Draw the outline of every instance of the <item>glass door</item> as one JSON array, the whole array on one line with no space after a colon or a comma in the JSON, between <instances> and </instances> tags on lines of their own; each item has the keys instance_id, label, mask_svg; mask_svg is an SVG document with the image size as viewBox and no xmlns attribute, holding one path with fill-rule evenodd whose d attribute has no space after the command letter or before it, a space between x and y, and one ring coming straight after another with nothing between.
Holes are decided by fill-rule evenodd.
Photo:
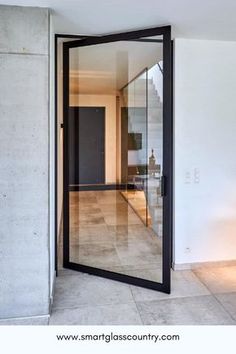
<instances>
[{"instance_id":1,"label":"glass door","mask_svg":"<svg viewBox=\"0 0 236 354\"><path fill-rule=\"evenodd\" d=\"M172 128L171 105L171 43L170 26L97 37L91 37L64 43L63 50L64 160L64 238L63 259L64 267L136 285L170 293L171 236L172 214L172 183L171 179L172 167Z\"/></svg>"}]
</instances>

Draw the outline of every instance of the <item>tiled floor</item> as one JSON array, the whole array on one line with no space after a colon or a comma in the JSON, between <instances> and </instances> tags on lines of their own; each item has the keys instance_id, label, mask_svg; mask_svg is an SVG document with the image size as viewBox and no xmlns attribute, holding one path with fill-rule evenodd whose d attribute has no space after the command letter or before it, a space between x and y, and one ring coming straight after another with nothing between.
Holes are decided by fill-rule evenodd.
<instances>
[{"instance_id":1,"label":"tiled floor","mask_svg":"<svg viewBox=\"0 0 236 354\"><path fill-rule=\"evenodd\" d=\"M173 325L236 325L236 290L235 286L236 272L236 266L209 268L193 271L176 271L172 273L172 293L168 295L154 291L140 288L101 278L68 270L61 270L56 282L55 298L49 325Z\"/></svg>"},{"instance_id":2,"label":"tiled floor","mask_svg":"<svg viewBox=\"0 0 236 354\"><path fill-rule=\"evenodd\" d=\"M162 259L162 240L150 227L146 227L141 220L127 202L121 195L120 191L109 190L107 191L90 191L70 192L70 261L81 264L121 273L131 275L138 270L143 270L146 279L162 282L162 271L161 273Z\"/></svg>"},{"instance_id":3,"label":"tiled floor","mask_svg":"<svg viewBox=\"0 0 236 354\"><path fill-rule=\"evenodd\" d=\"M69 270L60 270L56 283L55 294L51 317L49 323L51 325L210 325L236 325L236 266L214 268L207 267L192 271L178 271L172 272L172 291L170 295L117 282ZM70 201L72 218L70 233L70 248L73 261L156 281L161 281L161 241L151 230L146 228L134 212L117 191L97 192L72 192Z\"/></svg>"}]
</instances>

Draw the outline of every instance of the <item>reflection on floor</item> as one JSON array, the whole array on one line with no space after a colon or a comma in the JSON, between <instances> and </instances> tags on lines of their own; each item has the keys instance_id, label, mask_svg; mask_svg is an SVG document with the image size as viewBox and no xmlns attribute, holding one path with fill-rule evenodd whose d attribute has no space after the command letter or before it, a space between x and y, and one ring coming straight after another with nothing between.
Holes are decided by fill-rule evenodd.
<instances>
[{"instance_id":1,"label":"reflection on floor","mask_svg":"<svg viewBox=\"0 0 236 354\"><path fill-rule=\"evenodd\" d=\"M136 213L144 224L145 225L151 226L151 218L148 207L147 208L147 203L144 191L129 190L127 191L122 191L121 194Z\"/></svg>"},{"instance_id":2,"label":"reflection on floor","mask_svg":"<svg viewBox=\"0 0 236 354\"><path fill-rule=\"evenodd\" d=\"M145 270L145 278L155 281L161 282L162 271L161 238L154 233L151 228L146 227L134 211L128 204L119 191L85 191L81 192L70 192L70 260L73 262L140 277Z\"/></svg>"},{"instance_id":3,"label":"reflection on floor","mask_svg":"<svg viewBox=\"0 0 236 354\"><path fill-rule=\"evenodd\" d=\"M158 292L129 285L69 270L61 270L56 281L55 294L52 312L49 324L54 325L236 325L236 266L227 266L229 267L205 268L193 271L176 271L172 273L172 293L168 295Z\"/></svg>"}]
</instances>

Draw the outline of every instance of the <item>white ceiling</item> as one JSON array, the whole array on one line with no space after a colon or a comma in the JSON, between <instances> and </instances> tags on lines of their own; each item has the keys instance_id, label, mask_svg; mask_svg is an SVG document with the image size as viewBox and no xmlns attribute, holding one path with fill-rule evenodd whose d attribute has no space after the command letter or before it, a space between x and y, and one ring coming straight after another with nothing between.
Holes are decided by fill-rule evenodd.
<instances>
[{"instance_id":1,"label":"white ceiling","mask_svg":"<svg viewBox=\"0 0 236 354\"><path fill-rule=\"evenodd\" d=\"M173 29L173 37L179 37L205 39L232 40L236 40L236 0L0 0L2 4L17 5L48 7L53 9L55 32L59 33L88 34L102 34L149 27L170 24Z\"/></svg>"},{"instance_id":2,"label":"white ceiling","mask_svg":"<svg viewBox=\"0 0 236 354\"><path fill-rule=\"evenodd\" d=\"M153 43L135 42L131 41L127 42L122 41L118 42L105 44L95 45L87 47L73 48L70 51L70 92L73 93L87 94L110 93L114 94L129 82L146 68L150 68L162 60L162 43Z\"/></svg>"}]
</instances>

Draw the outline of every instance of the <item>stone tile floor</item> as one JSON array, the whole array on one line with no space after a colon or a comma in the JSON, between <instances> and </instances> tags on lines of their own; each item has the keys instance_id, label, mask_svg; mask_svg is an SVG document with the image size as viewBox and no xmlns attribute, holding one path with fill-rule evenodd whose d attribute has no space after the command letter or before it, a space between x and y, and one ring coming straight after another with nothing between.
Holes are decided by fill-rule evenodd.
<instances>
[{"instance_id":1,"label":"stone tile floor","mask_svg":"<svg viewBox=\"0 0 236 354\"><path fill-rule=\"evenodd\" d=\"M104 191L90 191L70 192L70 259L72 262L95 267L125 274L132 275L137 269L141 270L145 279L161 282L162 274L161 270L162 264L162 238L156 235L151 227L146 227L141 220L123 197L119 191L109 190ZM58 253L62 255L62 240L60 240L60 248Z\"/></svg>"},{"instance_id":2,"label":"stone tile floor","mask_svg":"<svg viewBox=\"0 0 236 354\"><path fill-rule=\"evenodd\" d=\"M215 268L209 267L191 271L172 271L172 291L170 295L117 282L69 270L61 270L56 282L55 297L49 324L54 325L236 325L236 266L229 266Z\"/></svg>"},{"instance_id":3,"label":"stone tile floor","mask_svg":"<svg viewBox=\"0 0 236 354\"><path fill-rule=\"evenodd\" d=\"M207 267L194 270L172 271L172 291L170 295L117 282L70 270L60 269L59 276L56 280L55 295L51 316L49 321L49 325L236 325L236 266L228 266L226 267ZM89 265L102 266L106 269L156 281L161 281L161 245L153 243L153 236L144 226L140 220L117 192L99 192L71 193L71 213L72 217L71 240L71 252L75 261L89 262ZM59 254L63 250L60 246Z\"/></svg>"}]
</instances>

